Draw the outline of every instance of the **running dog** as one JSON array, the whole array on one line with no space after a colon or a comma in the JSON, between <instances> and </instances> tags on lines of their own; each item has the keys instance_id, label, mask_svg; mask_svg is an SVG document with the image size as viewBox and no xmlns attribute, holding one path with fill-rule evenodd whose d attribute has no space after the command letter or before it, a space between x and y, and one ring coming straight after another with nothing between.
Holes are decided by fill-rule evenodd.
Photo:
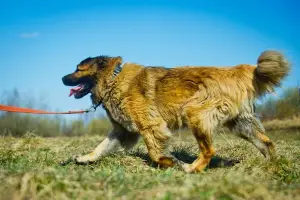
<instances>
[{"instance_id":1,"label":"running dog","mask_svg":"<svg viewBox=\"0 0 300 200\"><path fill-rule=\"evenodd\" d=\"M121 57L100 56L86 59L80 62L74 72L63 77L62 80L65 86L77 86L73 91L75 99L79 99L90 93L93 105L102 104L113 126L111 133L89 154L75 157L74 162L81 164L94 162L119 147L130 149L135 145L140 137L145 141L150 158L159 165L165 167L178 166L186 172L200 172L207 166L215 152L212 143L212 137L215 130L218 126L225 126L241 137L252 143L263 155L268 160L273 157L275 151L273 142L265 135L265 131L260 121L256 116L254 106L255 99L273 91L289 73L291 67L282 54L276 51L267 50L261 53L257 61L257 66L245 64L229 67L217 67L185 66L173 68L155 67L148 67L133 63L125 63L121 66L123 62ZM197 159L191 164L187 164L164 152L168 140L172 135L172 131L184 127L190 128L199 146L200 153Z\"/></svg>"}]
</instances>

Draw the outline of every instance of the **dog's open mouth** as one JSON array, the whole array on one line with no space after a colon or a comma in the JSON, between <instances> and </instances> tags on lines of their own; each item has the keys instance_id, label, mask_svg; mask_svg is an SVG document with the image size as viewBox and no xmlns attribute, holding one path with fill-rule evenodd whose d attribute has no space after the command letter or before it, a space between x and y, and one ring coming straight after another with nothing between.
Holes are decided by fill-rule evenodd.
<instances>
[{"instance_id":1,"label":"dog's open mouth","mask_svg":"<svg viewBox=\"0 0 300 200\"><path fill-rule=\"evenodd\" d=\"M73 95L74 95L74 98L77 99L81 98L88 94L89 93L91 88L89 84L80 84L75 87L70 89L69 97Z\"/></svg>"}]
</instances>

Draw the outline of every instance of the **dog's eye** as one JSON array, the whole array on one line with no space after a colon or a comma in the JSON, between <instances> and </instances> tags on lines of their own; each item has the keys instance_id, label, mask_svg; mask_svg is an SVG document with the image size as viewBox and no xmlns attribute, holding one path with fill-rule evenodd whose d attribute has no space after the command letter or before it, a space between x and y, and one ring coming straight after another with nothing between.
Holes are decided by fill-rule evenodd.
<instances>
[{"instance_id":1,"label":"dog's eye","mask_svg":"<svg viewBox=\"0 0 300 200\"><path fill-rule=\"evenodd\" d=\"M88 65L82 65L77 67L77 71L84 71L88 70L90 66Z\"/></svg>"}]
</instances>

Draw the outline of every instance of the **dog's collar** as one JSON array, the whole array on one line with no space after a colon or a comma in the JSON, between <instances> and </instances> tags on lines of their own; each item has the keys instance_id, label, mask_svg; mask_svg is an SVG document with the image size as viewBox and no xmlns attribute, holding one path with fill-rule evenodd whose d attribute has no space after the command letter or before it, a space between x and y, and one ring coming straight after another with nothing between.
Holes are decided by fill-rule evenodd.
<instances>
[{"instance_id":1,"label":"dog's collar","mask_svg":"<svg viewBox=\"0 0 300 200\"><path fill-rule=\"evenodd\" d=\"M121 65L117 65L114 70L113 73L113 80L122 70L122 69Z\"/></svg>"}]
</instances>

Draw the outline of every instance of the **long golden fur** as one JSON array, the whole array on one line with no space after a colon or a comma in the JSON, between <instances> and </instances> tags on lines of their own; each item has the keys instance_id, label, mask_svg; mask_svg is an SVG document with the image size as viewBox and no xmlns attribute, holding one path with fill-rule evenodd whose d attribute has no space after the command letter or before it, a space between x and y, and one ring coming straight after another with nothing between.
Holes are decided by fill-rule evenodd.
<instances>
[{"instance_id":1,"label":"long golden fur","mask_svg":"<svg viewBox=\"0 0 300 200\"><path fill-rule=\"evenodd\" d=\"M128 149L134 146L140 136L144 139L150 158L161 166L171 166L178 165L188 172L199 172L205 168L215 153L212 143L212 138L214 131L218 126L225 125L240 136L255 145L267 159L271 158L274 152L274 146L272 142L264 133L264 129L259 120L255 115L254 106L255 99L274 89L289 72L289 64L279 52L273 51L265 51L258 57L257 67L245 64L225 68L211 67L179 67L175 68L147 67L133 63L125 63L119 73L114 74L123 62L121 57L100 56L83 60L77 67L75 72L63 77L64 84L70 86L84 83L88 86L75 98L80 98L90 92L93 104L102 104L114 128L107 138L100 144L96 148L92 153L74 158L76 163L86 163L95 161L120 146ZM171 137L172 131L186 126L191 129L198 143L200 151L198 158L191 164L186 164L164 152L167 140Z\"/></svg>"}]
</instances>

